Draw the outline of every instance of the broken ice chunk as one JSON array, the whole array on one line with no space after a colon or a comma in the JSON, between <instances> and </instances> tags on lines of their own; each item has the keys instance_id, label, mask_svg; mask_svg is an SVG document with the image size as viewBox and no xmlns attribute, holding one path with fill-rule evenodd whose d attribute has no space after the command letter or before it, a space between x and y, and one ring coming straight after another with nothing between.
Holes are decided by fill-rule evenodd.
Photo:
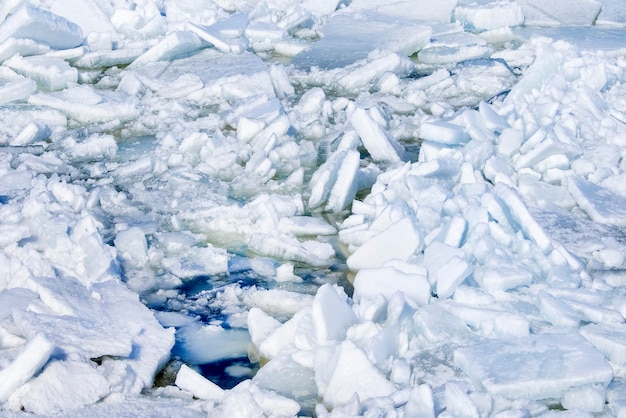
<instances>
[{"instance_id":1,"label":"broken ice chunk","mask_svg":"<svg viewBox=\"0 0 626 418\"><path fill-rule=\"evenodd\" d=\"M622 227L626 226L626 199L613 193L607 189L592 183L580 177L576 176L570 178L568 184L568 189L576 201L585 211L589 216L593 220L600 223L613 225Z\"/></svg>"},{"instance_id":2,"label":"broken ice chunk","mask_svg":"<svg viewBox=\"0 0 626 418\"><path fill-rule=\"evenodd\" d=\"M420 130L420 137L426 140L449 145L457 145L465 143L469 141L470 137L464 127L450 122L442 121L436 121L432 122L427 122L421 125Z\"/></svg>"},{"instance_id":3,"label":"broken ice chunk","mask_svg":"<svg viewBox=\"0 0 626 418\"><path fill-rule=\"evenodd\" d=\"M409 217L403 217L379 234L368 240L351 255L347 259L347 265L352 271L356 271L367 268L374 268L382 266L386 262L395 258L406 262L413 254L421 249L423 245L423 240L422 235L414 221Z\"/></svg>"},{"instance_id":4,"label":"broken ice chunk","mask_svg":"<svg viewBox=\"0 0 626 418\"><path fill-rule=\"evenodd\" d=\"M391 263L380 268L372 268L360 270L357 274L354 280L354 299L357 303L362 299L372 299L382 294L388 300L392 297L395 292L400 291L418 305L427 305L430 299L431 288L427 278L427 273L425 269L407 264L403 269L396 263Z\"/></svg>"},{"instance_id":5,"label":"broken ice chunk","mask_svg":"<svg viewBox=\"0 0 626 418\"><path fill-rule=\"evenodd\" d=\"M499 183L493 190L494 195L504 211L508 219L510 225L517 227L523 232L525 236L534 242L544 253L548 253L552 248L552 243L550 238L543 229L536 221L521 197L516 191L503 183Z\"/></svg>"},{"instance_id":6,"label":"broken ice chunk","mask_svg":"<svg viewBox=\"0 0 626 418\"><path fill-rule=\"evenodd\" d=\"M524 15L521 6L515 1L495 1L481 4L472 3L460 5L455 8L452 15L452 21L460 22L466 30L476 32L492 30L505 27L520 26L524 21Z\"/></svg>"},{"instance_id":7,"label":"broken ice chunk","mask_svg":"<svg viewBox=\"0 0 626 418\"><path fill-rule=\"evenodd\" d=\"M207 27L188 22L186 28L207 42L211 44L217 49L225 53L236 53L243 52L245 46L242 41L225 37L211 27Z\"/></svg>"},{"instance_id":8,"label":"broken ice chunk","mask_svg":"<svg viewBox=\"0 0 626 418\"><path fill-rule=\"evenodd\" d=\"M317 384L326 405L333 407L348 403L355 393L361 401L374 397L387 396L395 392L395 388L369 360L364 352L351 341L347 340L334 348L327 361L316 361L315 371Z\"/></svg>"},{"instance_id":9,"label":"broken ice chunk","mask_svg":"<svg viewBox=\"0 0 626 418\"><path fill-rule=\"evenodd\" d=\"M36 81L41 89L51 91L65 89L69 83L76 83L78 80L78 71L63 60L58 58L44 56L22 57L18 54L13 57L5 61L3 64L20 74Z\"/></svg>"},{"instance_id":10,"label":"broken ice chunk","mask_svg":"<svg viewBox=\"0 0 626 418\"><path fill-rule=\"evenodd\" d=\"M25 383L35 375L43 366L47 362L55 347L43 334L36 334L28 343L13 361L10 365L0 370L0 402L5 402L14 391Z\"/></svg>"},{"instance_id":11,"label":"broken ice chunk","mask_svg":"<svg viewBox=\"0 0 626 418\"><path fill-rule=\"evenodd\" d=\"M401 161L404 155L404 150L401 145L396 142L368 113L364 108L358 108L350 115L350 122L361 138L363 144L370 154L374 161L393 162Z\"/></svg>"},{"instance_id":12,"label":"broken ice chunk","mask_svg":"<svg viewBox=\"0 0 626 418\"><path fill-rule=\"evenodd\" d=\"M201 39L194 33L187 31L177 31L171 33L164 38L157 44L141 55L128 66L132 68L140 67L149 63L157 61L169 61L181 56L185 55L200 49L205 45Z\"/></svg>"},{"instance_id":13,"label":"broken ice chunk","mask_svg":"<svg viewBox=\"0 0 626 418\"><path fill-rule=\"evenodd\" d=\"M454 355L454 363L469 376L476 388L487 391L491 394L513 399L530 399L560 398L563 392L571 388L595 383L599 383L606 386L613 378L613 370L601 353L577 334L543 334L507 341L495 341L457 350Z\"/></svg>"},{"instance_id":14,"label":"broken ice chunk","mask_svg":"<svg viewBox=\"0 0 626 418\"><path fill-rule=\"evenodd\" d=\"M617 365L622 366L626 366L626 325L622 324L615 324L611 325L605 324L590 324L580 329L581 335L591 343L611 361Z\"/></svg>"},{"instance_id":15,"label":"broken ice chunk","mask_svg":"<svg viewBox=\"0 0 626 418\"><path fill-rule=\"evenodd\" d=\"M319 288L312 305L312 317L316 340L318 345L325 345L334 342L342 341L345 337L346 330L351 325L357 322L357 318L345 300L346 294L340 295L343 291L334 287L328 283Z\"/></svg>"},{"instance_id":16,"label":"broken ice chunk","mask_svg":"<svg viewBox=\"0 0 626 418\"><path fill-rule=\"evenodd\" d=\"M326 207L330 212L339 212L346 208L352 201L356 195L358 183L358 177L360 165L360 155L356 150L351 150L346 153L340 168L337 173L337 179L331 190Z\"/></svg>"},{"instance_id":17,"label":"broken ice chunk","mask_svg":"<svg viewBox=\"0 0 626 418\"><path fill-rule=\"evenodd\" d=\"M62 17L45 10L29 6L25 6L20 8L15 12L8 16L0 25L0 42L3 42L9 38L25 38L44 43L55 49L67 49L75 47L81 44L83 39L83 34L81 28L77 25Z\"/></svg>"},{"instance_id":18,"label":"broken ice chunk","mask_svg":"<svg viewBox=\"0 0 626 418\"><path fill-rule=\"evenodd\" d=\"M93 365L82 362L67 361L55 361L50 363L37 378L30 383L26 392L21 399L21 403L26 411L39 415L56 414L93 404L111 392L107 379Z\"/></svg>"},{"instance_id":19,"label":"broken ice chunk","mask_svg":"<svg viewBox=\"0 0 626 418\"><path fill-rule=\"evenodd\" d=\"M224 390L183 363L176 376L175 385L182 389L190 392L197 398L205 400L221 400L224 395Z\"/></svg>"},{"instance_id":20,"label":"broken ice chunk","mask_svg":"<svg viewBox=\"0 0 626 418\"><path fill-rule=\"evenodd\" d=\"M31 39L20 39L10 38L0 44L0 63L18 54L23 57L35 55L41 55L50 51L50 47L44 44L39 43Z\"/></svg>"},{"instance_id":21,"label":"broken ice chunk","mask_svg":"<svg viewBox=\"0 0 626 418\"><path fill-rule=\"evenodd\" d=\"M0 105L14 101L27 99L37 88L35 81L25 77L17 76L19 77L12 77L7 81L0 79L0 101Z\"/></svg>"}]
</instances>

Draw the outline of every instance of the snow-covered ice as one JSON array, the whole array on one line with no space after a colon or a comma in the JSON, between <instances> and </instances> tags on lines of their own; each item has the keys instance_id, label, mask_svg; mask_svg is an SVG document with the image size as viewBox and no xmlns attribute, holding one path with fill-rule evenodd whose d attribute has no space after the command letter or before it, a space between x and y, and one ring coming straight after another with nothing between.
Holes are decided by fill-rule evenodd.
<instances>
[{"instance_id":1,"label":"snow-covered ice","mask_svg":"<svg viewBox=\"0 0 626 418\"><path fill-rule=\"evenodd\" d=\"M7 0L0 7L0 416L157 416L480 417L623 416L626 412L626 163L626 7L618 0L510 0L196 1Z\"/></svg>"}]
</instances>

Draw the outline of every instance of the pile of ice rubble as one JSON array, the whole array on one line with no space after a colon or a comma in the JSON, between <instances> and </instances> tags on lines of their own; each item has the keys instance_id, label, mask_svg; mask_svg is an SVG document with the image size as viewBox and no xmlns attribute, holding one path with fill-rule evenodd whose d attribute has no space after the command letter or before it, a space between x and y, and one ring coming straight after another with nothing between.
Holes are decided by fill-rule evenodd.
<instances>
[{"instance_id":1,"label":"pile of ice rubble","mask_svg":"<svg viewBox=\"0 0 626 418\"><path fill-rule=\"evenodd\" d=\"M626 412L626 166L626 52L624 48L626 7L618 0L456 2L353 0L181 1L7 0L0 5L0 409L4 415L123 416L364 416L435 417L624 416ZM199 374L196 365L243 355L263 364L255 376L226 391ZM181 289L203 277L225 278L247 271L271 284L270 288L231 283L189 303ZM154 387L155 376L170 360L176 332L183 349L183 364L163 387ZM352 296L337 284L336 270L343 257L354 275ZM191 306L221 310L221 318L204 323L184 311ZM530 26L544 26L573 43L532 36ZM604 50L582 51L575 44L595 35ZM307 279L297 274L307 268L322 272Z\"/></svg>"}]
</instances>

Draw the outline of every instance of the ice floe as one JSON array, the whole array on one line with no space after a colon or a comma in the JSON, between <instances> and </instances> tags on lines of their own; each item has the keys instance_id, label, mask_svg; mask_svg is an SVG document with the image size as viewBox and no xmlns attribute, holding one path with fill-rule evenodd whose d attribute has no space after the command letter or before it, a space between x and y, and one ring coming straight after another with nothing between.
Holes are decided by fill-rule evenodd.
<instances>
[{"instance_id":1,"label":"ice floe","mask_svg":"<svg viewBox=\"0 0 626 418\"><path fill-rule=\"evenodd\" d=\"M4 416L396 416L400 417L577 416L622 416L626 410L626 300L625 165L625 8L616 0L369 1L124 1L14 0L0 4L0 324L0 413Z\"/></svg>"}]
</instances>

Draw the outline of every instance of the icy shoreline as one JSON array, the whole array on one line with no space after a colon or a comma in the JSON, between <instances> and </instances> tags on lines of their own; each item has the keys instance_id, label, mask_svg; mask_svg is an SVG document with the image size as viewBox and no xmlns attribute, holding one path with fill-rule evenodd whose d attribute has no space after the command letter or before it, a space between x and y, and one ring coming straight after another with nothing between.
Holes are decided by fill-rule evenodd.
<instances>
[{"instance_id":1,"label":"icy shoreline","mask_svg":"<svg viewBox=\"0 0 626 418\"><path fill-rule=\"evenodd\" d=\"M16 0L0 5L0 378L0 413L7 416L292 416L296 415L434 417L622 416L626 411L626 190L624 184L626 145L626 8L615 0L456 2L394 1L211 1L192 3L144 0L131 7L124 1ZM203 365L245 357L261 368L233 362L223 372L242 382L231 388L220 387L200 374ZM339 286L347 273L353 278L353 293ZM175 355L178 361L169 365L156 388L154 379Z\"/></svg>"}]
</instances>

